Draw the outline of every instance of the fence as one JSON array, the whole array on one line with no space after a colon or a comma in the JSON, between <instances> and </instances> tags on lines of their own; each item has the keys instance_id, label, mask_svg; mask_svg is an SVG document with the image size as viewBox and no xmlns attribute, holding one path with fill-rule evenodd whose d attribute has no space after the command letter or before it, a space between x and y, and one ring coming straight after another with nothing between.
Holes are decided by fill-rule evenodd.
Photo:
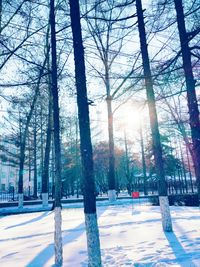
<instances>
[{"instance_id":1,"label":"fence","mask_svg":"<svg viewBox=\"0 0 200 267\"><path fill-rule=\"evenodd\" d=\"M15 194L15 190L13 187L10 191L9 189L9 192L4 191L0 191L0 202L5 202L16 201L18 197L18 196L19 195Z\"/></svg>"}]
</instances>

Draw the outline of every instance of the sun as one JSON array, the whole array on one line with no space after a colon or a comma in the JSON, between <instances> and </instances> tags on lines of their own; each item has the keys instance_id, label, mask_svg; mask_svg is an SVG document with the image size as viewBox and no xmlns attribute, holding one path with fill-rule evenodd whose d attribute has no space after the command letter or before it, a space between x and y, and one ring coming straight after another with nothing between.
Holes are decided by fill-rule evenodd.
<instances>
[{"instance_id":1,"label":"sun","mask_svg":"<svg viewBox=\"0 0 200 267\"><path fill-rule=\"evenodd\" d=\"M114 119L116 125L119 130L122 130L127 132L128 133L132 133L133 136L136 132L138 132L141 126L141 124L143 120L143 114L142 110L133 106L129 105L123 105L123 106L119 108L116 112Z\"/></svg>"},{"instance_id":2,"label":"sun","mask_svg":"<svg viewBox=\"0 0 200 267\"><path fill-rule=\"evenodd\" d=\"M113 131L115 141L122 139L124 139L124 135L126 134L127 138L132 139L138 139L140 135L140 127L143 127L147 120L146 108L142 108L142 103L141 106L128 103L122 105L118 108L113 107ZM92 124L93 134L95 141L104 140L108 140L108 131L107 108L104 102L104 105L98 106L97 112L91 112L92 116Z\"/></svg>"}]
</instances>

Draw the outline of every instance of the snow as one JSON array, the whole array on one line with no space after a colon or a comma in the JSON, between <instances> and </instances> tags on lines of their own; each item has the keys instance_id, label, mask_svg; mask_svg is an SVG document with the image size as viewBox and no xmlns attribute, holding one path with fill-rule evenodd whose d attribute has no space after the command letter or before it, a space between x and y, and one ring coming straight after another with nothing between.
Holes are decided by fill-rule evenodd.
<instances>
[{"instance_id":1,"label":"snow","mask_svg":"<svg viewBox=\"0 0 200 267\"><path fill-rule=\"evenodd\" d=\"M98 202L97 208L103 267L121 267L125 266L144 267L163 267L168 266L179 267L200 267L200 229L199 225L200 217L200 211L198 207L170 207L173 225L173 233L164 233L162 229L161 216L159 207L151 206L144 203L135 202L132 209L132 202L127 200L126 201L118 200L115 205L109 205L108 201ZM0 217L0 266L24 266L31 267L52 266L54 263L54 248L53 243L54 237L53 233L54 229L54 215L52 211L47 210L33 213L27 213ZM63 266L70 267L87 267L87 255L86 238L82 202L70 205L64 205L62 210L63 248L63 257L64 261Z\"/></svg>"}]
</instances>

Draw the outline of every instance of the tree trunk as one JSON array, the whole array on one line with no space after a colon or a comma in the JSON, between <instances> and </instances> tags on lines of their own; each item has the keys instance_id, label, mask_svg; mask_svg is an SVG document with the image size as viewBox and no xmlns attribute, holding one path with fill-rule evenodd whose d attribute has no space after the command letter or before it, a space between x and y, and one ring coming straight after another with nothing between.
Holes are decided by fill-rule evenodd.
<instances>
[{"instance_id":1,"label":"tree trunk","mask_svg":"<svg viewBox=\"0 0 200 267\"><path fill-rule=\"evenodd\" d=\"M44 154L44 141L43 126L43 105L41 100L40 107L40 152L41 150L40 154L41 158L40 162L41 174L41 178L42 176L43 170ZM41 192L42 194L42 190L41 188Z\"/></svg>"},{"instance_id":2,"label":"tree trunk","mask_svg":"<svg viewBox=\"0 0 200 267\"><path fill-rule=\"evenodd\" d=\"M172 231L172 224L171 219L168 199L167 192L167 185L165 179L161 145L160 136L158 125L157 111L156 110L155 97L153 87L153 83L152 79L148 53L146 37L144 20L141 0L136 0L136 5L138 21L138 27L139 31L140 43L142 58L144 74L148 106L149 110L150 122L151 131L152 135L153 149L155 164L156 173L159 184L158 191L159 189L159 197L162 219L163 231Z\"/></svg>"},{"instance_id":3,"label":"tree trunk","mask_svg":"<svg viewBox=\"0 0 200 267\"><path fill-rule=\"evenodd\" d=\"M35 113L34 128L34 142L33 140L34 144L34 191L33 195L36 200L37 198L37 193L38 189L37 184L37 126L36 115L36 111Z\"/></svg>"},{"instance_id":4,"label":"tree trunk","mask_svg":"<svg viewBox=\"0 0 200 267\"><path fill-rule=\"evenodd\" d=\"M78 141L78 120L76 116L75 126L76 124L76 139L75 143L76 141L75 146L75 168L76 184L76 194L77 198L79 198L80 182L80 177L81 173L80 175L79 164L80 166L79 161L79 156Z\"/></svg>"},{"instance_id":5,"label":"tree trunk","mask_svg":"<svg viewBox=\"0 0 200 267\"><path fill-rule=\"evenodd\" d=\"M52 140L51 144L52 142L51 149L51 166L52 182L52 199L56 198L55 197L55 150L54 141L54 137L52 134Z\"/></svg>"},{"instance_id":6,"label":"tree trunk","mask_svg":"<svg viewBox=\"0 0 200 267\"><path fill-rule=\"evenodd\" d=\"M0 0L0 34L1 36L2 26L2 0Z\"/></svg>"},{"instance_id":7,"label":"tree trunk","mask_svg":"<svg viewBox=\"0 0 200 267\"><path fill-rule=\"evenodd\" d=\"M195 89L195 84L196 82L193 75L191 56L189 45L189 37L186 31L182 1L183 0L174 0L177 17L177 21L181 46L184 73L186 82L187 98L189 113L189 121L191 130L193 149L193 154L192 152L197 185L199 203L200 205L200 125L198 105Z\"/></svg>"},{"instance_id":8,"label":"tree trunk","mask_svg":"<svg viewBox=\"0 0 200 267\"><path fill-rule=\"evenodd\" d=\"M55 19L55 5L54 0L50 0L50 14L51 36L51 54L52 58L51 81L51 89L53 101L53 119L54 137L55 159L55 198L54 213L55 225L54 238L55 260L55 266L62 266L63 261L62 250L62 233L61 226L62 222L61 211L61 157L60 134L59 110L58 94L57 73L57 66L56 43Z\"/></svg>"},{"instance_id":9,"label":"tree trunk","mask_svg":"<svg viewBox=\"0 0 200 267\"><path fill-rule=\"evenodd\" d=\"M22 133L21 117L19 118L20 122L20 126L19 124L20 130L20 154L19 171L18 189L18 208L23 208L23 197L24 199L23 192L23 177L24 171L25 153L26 141L28 133L28 127L30 120L29 121L27 117L27 120L25 128L24 133Z\"/></svg>"},{"instance_id":10,"label":"tree trunk","mask_svg":"<svg viewBox=\"0 0 200 267\"><path fill-rule=\"evenodd\" d=\"M109 95L108 95L106 100L107 104L108 120L108 126L109 144L109 160L108 179L108 196L110 201L114 201L116 200L115 181L115 161L114 148L114 144L113 125L113 121L112 102L112 97Z\"/></svg>"},{"instance_id":11,"label":"tree trunk","mask_svg":"<svg viewBox=\"0 0 200 267\"><path fill-rule=\"evenodd\" d=\"M29 198L31 194L31 149L30 138L28 138L28 161L29 175L29 187L28 185L29 191Z\"/></svg>"},{"instance_id":12,"label":"tree trunk","mask_svg":"<svg viewBox=\"0 0 200 267\"><path fill-rule=\"evenodd\" d=\"M126 132L124 129L124 138L125 152L125 156L126 156L125 160L125 164L126 176L129 187L128 193L130 194L128 195L131 195L132 189L132 175L130 175L130 170L129 161L128 150L127 141Z\"/></svg>"},{"instance_id":13,"label":"tree trunk","mask_svg":"<svg viewBox=\"0 0 200 267\"><path fill-rule=\"evenodd\" d=\"M181 158L182 166L184 181L184 185L186 193L188 193L188 187L186 173L185 163L184 160L182 147L180 138L178 137L179 144L180 154Z\"/></svg>"},{"instance_id":14,"label":"tree trunk","mask_svg":"<svg viewBox=\"0 0 200 267\"><path fill-rule=\"evenodd\" d=\"M188 148L186 145L186 151L187 159L188 169L190 181L191 189L192 193L194 193L193 184L191 170L190 162L188 150Z\"/></svg>"},{"instance_id":15,"label":"tree trunk","mask_svg":"<svg viewBox=\"0 0 200 267\"><path fill-rule=\"evenodd\" d=\"M142 124L140 124L140 139L141 149L142 161L143 177L144 180L143 181L144 185L143 183L144 187L143 185L144 191L144 195L148 195L147 186L147 181L146 168L145 155L144 146L143 133L142 128Z\"/></svg>"},{"instance_id":16,"label":"tree trunk","mask_svg":"<svg viewBox=\"0 0 200 267\"><path fill-rule=\"evenodd\" d=\"M52 101L51 94L49 91L49 103L48 114L48 118L46 134L46 140L45 151L43 168L42 177L42 193L43 207L49 206L48 205L48 197L49 187L48 189L49 183L49 165L50 159L51 141L52 122Z\"/></svg>"},{"instance_id":17,"label":"tree trunk","mask_svg":"<svg viewBox=\"0 0 200 267\"><path fill-rule=\"evenodd\" d=\"M80 140L81 153L83 172L83 184L84 206L85 220L87 240L88 256L88 267L101 267L101 259L100 246L99 235L96 212L95 187L94 179L93 158L92 145L91 140L90 125L89 112L86 83L85 69L84 50L83 46L81 29L80 18L80 9L78 0L69 0L70 6L70 11L71 23L73 38L74 55L75 67L75 74L77 93L78 116L79 120Z\"/></svg>"},{"instance_id":18,"label":"tree trunk","mask_svg":"<svg viewBox=\"0 0 200 267\"><path fill-rule=\"evenodd\" d=\"M24 145L22 146L21 144L20 151L20 156L19 173L18 190L18 208L23 208L23 179L24 165L25 153L25 149Z\"/></svg>"}]
</instances>

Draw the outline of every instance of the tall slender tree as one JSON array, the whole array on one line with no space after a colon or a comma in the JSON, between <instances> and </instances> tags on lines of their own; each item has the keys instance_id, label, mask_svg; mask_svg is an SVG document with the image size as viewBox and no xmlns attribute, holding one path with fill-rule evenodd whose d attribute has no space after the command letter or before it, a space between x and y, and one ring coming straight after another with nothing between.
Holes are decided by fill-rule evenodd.
<instances>
[{"instance_id":1,"label":"tall slender tree","mask_svg":"<svg viewBox=\"0 0 200 267\"><path fill-rule=\"evenodd\" d=\"M51 58L52 63L51 68L51 89L53 105L53 119L54 139L55 161L55 196L54 215L55 223L54 238L55 260L55 266L62 266L63 261L62 250L62 235L61 226L62 222L61 209L61 156L60 135L60 131L59 110L58 93L57 70L57 58L56 41L55 18L55 0L50 0L50 15L51 37L51 54L52 60Z\"/></svg>"},{"instance_id":2,"label":"tall slender tree","mask_svg":"<svg viewBox=\"0 0 200 267\"><path fill-rule=\"evenodd\" d=\"M198 196L200 205L200 127L199 112L197 98L196 94L195 87L196 82L194 78L192 64L190 47L189 46L189 42L200 30L197 30L192 33L187 33L185 23L183 5L182 0L174 0L177 18L177 20L181 49L185 79L186 84L187 96L187 100L189 112L189 120L191 131L192 141L193 147L192 145L193 151L192 156L193 158L195 173L197 181Z\"/></svg>"},{"instance_id":3,"label":"tall slender tree","mask_svg":"<svg viewBox=\"0 0 200 267\"><path fill-rule=\"evenodd\" d=\"M75 67L75 75L77 94L78 116L79 120L80 138L80 143L81 153L83 172L83 181L84 207L86 230L87 237L88 259L88 266L93 267L101 267L101 257L99 235L97 220L96 210L95 191L94 176L93 163L93 153L92 148L90 127L89 108L89 101L87 95L85 68L84 51L82 37L80 18L80 9L78 0L69 0L70 6L70 11L71 23L73 38L74 55Z\"/></svg>"},{"instance_id":4,"label":"tall slender tree","mask_svg":"<svg viewBox=\"0 0 200 267\"><path fill-rule=\"evenodd\" d=\"M172 225L170 212L168 199L167 194L167 185L165 179L164 168L163 164L162 151L160 136L158 122L153 84L149 59L146 36L144 18L143 13L142 4L141 0L136 0L136 6L138 21L138 26L140 42L141 51L143 66L144 77L149 111L150 123L151 131L152 135L153 151L154 156L156 173L159 183L159 199L161 211L162 219L163 231L172 231Z\"/></svg>"},{"instance_id":5,"label":"tall slender tree","mask_svg":"<svg viewBox=\"0 0 200 267\"><path fill-rule=\"evenodd\" d=\"M47 63L48 75L47 79L48 85L48 99L49 103L48 108L48 116L47 120L46 137L46 141L44 155L44 159L42 171L42 197L43 207L47 207L48 205L49 182L49 175L50 155L52 138L52 126L53 122L52 117L52 101L51 84L50 65L50 53L47 53ZM49 49L49 35L50 27L48 27L46 38L46 45L48 51Z\"/></svg>"},{"instance_id":6,"label":"tall slender tree","mask_svg":"<svg viewBox=\"0 0 200 267\"><path fill-rule=\"evenodd\" d=\"M46 141L44 155L44 160L42 172L42 195L43 205L44 207L48 206L48 197L49 187L48 189L49 183L49 170L50 156L52 133L51 135L52 129L52 101L51 92L49 92L49 102L48 113L48 117L46 133Z\"/></svg>"},{"instance_id":7,"label":"tall slender tree","mask_svg":"<svg viewBox=\"0 0 200 267\"><path fill-rule=\"evenodd\" d=\"M33 142L34 160L33 158L34 166L34 186L33 195L36 200L37 198L38 189L38 185L37 168L37 116L36 111L35 109L34 116L34 121L33 138Z\"/></svg>"},{"instance_id":8,"label":"tall slender tree","mask_svg":"<svg viewBox=\"0 0 200 267\"><path fill-rule=\"evenodd\" d=\"M146 165L145 156L144 141L143 134L142 123L141 121L139 130L140 138L141 151L142 161L142 165L143 175L144 195L148 195L147 186L147 180Z\"/></svg>"}]
</instances>

